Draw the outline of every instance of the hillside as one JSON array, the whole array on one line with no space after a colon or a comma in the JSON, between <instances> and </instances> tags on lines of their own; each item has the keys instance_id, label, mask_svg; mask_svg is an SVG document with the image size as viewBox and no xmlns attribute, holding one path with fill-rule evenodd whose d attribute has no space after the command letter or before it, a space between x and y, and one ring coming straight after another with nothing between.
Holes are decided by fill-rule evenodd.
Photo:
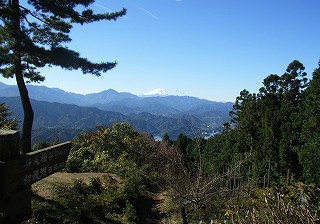
<instances>
[{"instance_id":1,"label":"hillside","mask_svg":"<svg viewBox=\"0 0 320 224\"><path fill-rule=\"evenodd\" d=\"M98 126L109 126L114 122L127 122L139 130L155 136L163 135L164 133L168 133L170 137L175 138L181 133L183 133L189 136L194 136L194 133L200 133L207 128L200 119L194 116L181 114L173 117L169 117L158 115L154 115L150 113L144 112L128 115L124 115L118 112L106 111L101 110L94 107L82 107L75 105L56 103L51 103L43 101L31 100L35 115L33 129L33 142L42 141L52 141L57 140L62 141L71 139L78 134L87 131L95 129ZM17 117L20 125L22 124L23 116L23 112L19 97L0 97L0 102L4 102L9 107L12 112L14 117Z\"/></svg>"},{"instance_id":2,"label":"hillside","mask_svg":"<svg viewBox=\"0 0 320 224\"><path fill-rule=\"evenodd\" d=\"M84 95L66 92L56 88L50 88L43 86L38 86L28 85L29 93L35 113L33 139L34 141L53 140L67 140L72 138L79 133L94 129L98 126L108 126L115 122L127 122L140 131L146 132L155 136L161 136L166 132L173 140L181 133L191 137L195 137L204 133L210 134L220 129L224 123L229 120L229 112L232 107L232 103L225 103L210 101L189 96L177 96L141 97L128 93L120 93L111 89L96 93ZM23 113L18 92L17 87L0 83L0 102L7 105L20 122L23 120Z\"/></svg>"},{"instance_id":3,"label":"hillside","mask_svg":"<svg viewBox=\"0 0 320 224\"><path fill-rule=\"evenodd\" d=\"M169 95L158 97L147 97L145 96L141 97L125 92L118 92L112 89L110 89L97 93L88 94L84 95L66 92L60 89L41 86L27 85L30 98L38 101L55 102L65 104L74 104L80 106L85 106L96 107L102 110L120 112L124 114L143 112L147 112L155 114L177 114L182 113L197 114L209 111L220 111L224 113L224 116L231 110L233 103L226 103L211 101L190 96L177 96ZM19 96L18 90L15 85L6 85L0 82L0 97L14 97Z\"/></svg>"}]
</instances>

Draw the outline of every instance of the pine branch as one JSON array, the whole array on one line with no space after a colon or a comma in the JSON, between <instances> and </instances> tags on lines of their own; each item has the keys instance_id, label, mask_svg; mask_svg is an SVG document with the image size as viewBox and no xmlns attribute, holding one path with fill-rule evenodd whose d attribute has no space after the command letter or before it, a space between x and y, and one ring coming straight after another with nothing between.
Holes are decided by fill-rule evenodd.
<instances>
[{"instance_id":1,"label":"pine branch","mask_svg":"<svg viewBox=\"0 0 320 224\"><path fill-rule=\"evenodd\" d=\"M20 5L18 6L21 8L26 12L36 19L42 22L43 23L48 25L49 26L51 25L45 21L33 13L28 9ZM31 23L32 25L32 23L28 21L25 15L22 15L26 20L30 26Z\"/></svg>"}]
</instances>

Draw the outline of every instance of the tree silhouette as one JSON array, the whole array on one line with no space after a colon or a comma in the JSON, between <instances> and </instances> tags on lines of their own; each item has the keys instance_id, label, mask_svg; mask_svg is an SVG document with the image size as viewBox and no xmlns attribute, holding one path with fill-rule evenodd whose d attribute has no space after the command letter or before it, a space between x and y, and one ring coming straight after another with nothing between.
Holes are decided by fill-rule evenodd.
<instances>
[{"instance_id":1,"label":"tree silhouette","mask_svg":"<svg viewBox=\"0 0 320 224\"><path fill-rule=\"evenodd\" d=\"M96 14L88 7L96 1L92 0L62 0L58 1L50 0L45 1L37 0L20 1L18 0L0 0L0 72L4 77L9 78L15 77L19 91L24 112L24 120L22 130L22 148L23 152L29 152L31 149L31 133L33 121L33 112L25 82L42 82L44 78L37 69L46 66L59 66L65 69L72 70L79 69L85 74L89 73L98 76L116 66L116 62L108 63L94 63L85 58L80 57L79 53L67 48L64 44L71 41L69 34L73 24L81 24L81 25L103 20L114 20L126 14L126 9L117 12L109 13Z\"/></svg>"}]
</instances>

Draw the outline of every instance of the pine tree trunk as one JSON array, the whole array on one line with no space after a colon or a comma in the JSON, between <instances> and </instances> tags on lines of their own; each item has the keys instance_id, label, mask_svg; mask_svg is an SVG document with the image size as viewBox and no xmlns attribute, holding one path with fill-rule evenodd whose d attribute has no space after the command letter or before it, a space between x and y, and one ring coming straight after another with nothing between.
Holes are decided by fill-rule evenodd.
<instances>
[{"instance_id":1,"label":"pine tree trunk","mask_svg":"<svg viewBox=\"0 0 320 224\"><path fill-rule=\"evenodd\" d=\"M289 166L287 169L287 186L290 186L291 184L291 170Z\"/></svg>"},{"instance_id":2,"label":"pine tree trunk","mask_svg":"<svg viewBox=\"0 0 320 224\"><path fill-rule=\"evenodd\" d=\"M184 205L182 206L180 211L182 220L182 224L188 224L186 211L185 210L185 206Z\"/></svg>"},{"instance_id":3,"label":"pine tree trunk","mask_svg":"<svg viewBox=\"0 0 320 224\"><path fill-rule=\"evenodd\" d=\"M11 3L12 3L11 7L12 7L14 13L12 19L13 24L15 33L15 39L14 52L15 58L14 62L16 82L18 87L23 108L24 114L24 118L22 130L22 152L26 153L31 151L31 134L34 114L33 111L26 86L24 81L23 74L22 64L21 57L22 59L21 52L21 28L20 23L19 0L12 0Z\"/></svg>"},{"instance_id":4,"label":"pine tree trunk","mask_svg":"<svg viewBox=\"0 0 320 224\"><path fill-rule=\"evenodd\" d=\"M290 186L291 184L291 169L290 165L292 158L293 145L293 141L294 140L290 139L290 149L289 160L289 164L286 166L288 166L287 169L287 186Z\"/></svg>"},{"instance_id":5,"label":"pine tree trunk","mask_svg":"<svg viewBox=\"0 0 320 224\"><path fill-rule=\"evenodd\" d=\"M31 136L33 120L34 115L30 100L29 98L27 89L22 76L22 70L20 74L19 73L19 69L16 69L16 79L19 91L24 113L24 117L22 131L22 149L23 153L26 153L31 151Z\"/></svg>"},{"instance_id":6,"label":"pine tree trunk","mask_svg":"<svg viewBox=\"0 0 320 224\"><path fill-rule=\"evenodd\" d=\"M271 158L270 156L268 166L267 181L267 186L269 189L270 185L270 180L271 166Z\"/></svg>"}]
</instances>

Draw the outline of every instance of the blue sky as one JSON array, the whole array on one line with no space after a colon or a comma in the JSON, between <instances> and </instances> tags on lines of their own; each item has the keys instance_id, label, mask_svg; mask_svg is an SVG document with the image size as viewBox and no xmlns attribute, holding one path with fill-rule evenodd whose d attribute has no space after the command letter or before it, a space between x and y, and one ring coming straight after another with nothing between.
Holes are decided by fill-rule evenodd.
<instances>
[{"instance_id":1,"label":"blue sky","mask_svg":"<svg viewBox=\"0 0 320 224\"><path fill-rule=\"evenodd\" d=\"M163 88L171 95L186 95L218 101L234 101L241 90L246 89L252 92L257 92L262 85L263 79L270 74L282 74L290 62L296 59L304 64L309 77L317 66L320 58L320 18L319 14L320 0L271 0L267 1L247 0L98 0L91 7L97 12L105 12L127 8L127 15L115 21L107 21L81 26L75 26L71 34L73 40L68 46L93 62L118 61L118 66L100 77L84 75L79 71L68 71L57 68L46 68L41 70L46 79L41 85L60 88L66 91L84 94L98 92L111 88L119 92L128 92L139 95L157 88ZM15 84L14 80L8 80L1 77L0 81L9 84Z\"/></svg>"}]
</instances>

